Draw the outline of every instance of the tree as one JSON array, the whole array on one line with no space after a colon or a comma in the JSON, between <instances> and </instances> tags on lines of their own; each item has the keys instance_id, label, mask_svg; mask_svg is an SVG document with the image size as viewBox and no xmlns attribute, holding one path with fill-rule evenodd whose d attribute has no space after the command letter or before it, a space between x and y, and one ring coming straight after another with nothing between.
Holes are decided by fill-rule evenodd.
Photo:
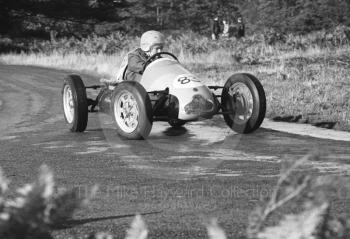
<instances>
[{"instance_id":1,"label":"tree","mask_svg":"<svg viewBox=\"0 0 350 239\"><path fill-rule=\"evenodd\" d=\"M96 30L96 25L101 26L105 25L114 26L110 29L139 34L150 29L171 29L192 30L202 33L208 33L210 29L210 22L214 15L232 22L236 20L238 16L242 16L248 32L254 32L269 28L284 32L294 32L305 33L313 30L328 29L340 24L350 24L350 0L222 0L101 0L0 0L0 33L11 33L11 22L14 30L27 31L24 22L32 22L34 26L39 26L36 22L44 22L41 26L48 28L54 28L64 34L79 32L87 28L86 35ZM65 28L61 26L75 25L75 27ZM103 30L98 32L103 34Z\"/></svg>"},{"instance_id":2,"label":"tree","mask_svg":"<svg viewBox=\"0 0 350 239\"><path fill-rule=\"evenodd\" d=\"M12 23L16 22L16 29L25 21L44 21L47 28L54 26L54 22L60 22L57 28L58 28L68 22L79 24L86 24L90 23L91 27L97 23L106 21L109 22L120 22L124 20L126 15L127 15L125 9L131 5L125 0L113 0L115 1L107 0L0 0L1 8L8 15L1 14L3 22ZM11 27L7 26L7 28L2 27L2 31L11 31ZM25 31L28 29L23 29L21 30Z\"/></svg>"},{"instance_id":3,"label":"tree","mask_svg":"<svg viewBox=\"0 0 350 239\"><path fill-rule=\"evenodd\" d=\"M240 2L240 7L244 16L248 16L246 18L252 28L256 30L267 28L273 28L276 30L286 32L291 32L306 33L314 30L327 29L331 28L339 24L350 24L350 15L348 14L350 10L350 1L346 0L259 0L257 1L248 1L245 3Z\"/></svg>"}]
</instances>

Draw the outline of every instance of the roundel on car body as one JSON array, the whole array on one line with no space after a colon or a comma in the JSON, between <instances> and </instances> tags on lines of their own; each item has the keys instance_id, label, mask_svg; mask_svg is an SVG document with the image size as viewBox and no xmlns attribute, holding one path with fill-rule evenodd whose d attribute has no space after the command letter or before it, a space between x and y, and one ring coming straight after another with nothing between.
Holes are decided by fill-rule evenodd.
<instances>
[{"instance_id":1,"label":"roundel on car body","mask_svg":"<svg viewBox=\"0 0 350 239\"><path fill-rule=\"evenodd\" d=\"M202 84L199 79L194 76L195 75L189 74L183 74L176 77L173 82L173 87L176 88L191 88L195 87L202 86Z\"/></svg>"}]
</instances>

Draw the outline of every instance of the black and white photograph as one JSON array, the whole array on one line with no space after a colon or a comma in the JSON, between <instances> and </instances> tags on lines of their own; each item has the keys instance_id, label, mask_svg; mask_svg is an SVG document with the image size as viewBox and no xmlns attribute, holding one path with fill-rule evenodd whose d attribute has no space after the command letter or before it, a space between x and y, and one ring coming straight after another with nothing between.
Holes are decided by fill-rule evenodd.
<instances>
[{"instance_id":1,"label":"black and white photograph","mask_svg":"<svg viewBox=\"0 0 350 239\"><path fill-rule=\"evenodd\" d=\"M350 239L350 1L346 0L0 0L0 239L305 239Z\"/></svg>"}]
</instances>

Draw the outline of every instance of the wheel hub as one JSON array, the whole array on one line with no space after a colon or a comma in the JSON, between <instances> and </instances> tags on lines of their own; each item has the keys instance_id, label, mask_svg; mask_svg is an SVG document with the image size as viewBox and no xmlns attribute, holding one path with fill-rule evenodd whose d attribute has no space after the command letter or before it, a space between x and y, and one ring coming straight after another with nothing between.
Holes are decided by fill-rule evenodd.
<instances>
[{"instance_id":1,"label":"wheel hub","mask_svg":"<svg viewBox=\"0 0 350 239\"><path fill-rule=\"evenodd\" d=\"M68 122L68 123L72 123L74 118L74 104L72 91L69 85L67 85L64 87L63 94L63 103L64 111L66 118Z\"/></svg>"},{"instance_id":2,"label":"wheel hub","mask_svg":"<svg viewBox=\"0 0 350 239\"><path fill-rule=\"evenodd\" d=\"M253 98L249 88L244 84L240 82L237 82L232 85L229 89L229 94L233 99L233 108L235 112L234 120L237 122L244 123L248 121L252 115L253 109Z\"/></svg>"}]
</instances>

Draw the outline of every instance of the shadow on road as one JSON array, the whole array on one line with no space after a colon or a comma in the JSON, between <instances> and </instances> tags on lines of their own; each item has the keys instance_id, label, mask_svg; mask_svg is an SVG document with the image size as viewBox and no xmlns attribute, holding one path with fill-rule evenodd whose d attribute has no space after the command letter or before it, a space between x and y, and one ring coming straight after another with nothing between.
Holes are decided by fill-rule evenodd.
<instances>
[{"instance_id":1,"label":"shadow on road","mask_svg":"<svg viewBox=\"0 0 350 239\"><path fill-rule=\"evenodd\" d=\"M165 134L167 136L180 136L185 134L189 131L184 127L168 127L164 132L163 130L163 134Z\"/></svg>"}]
</instances>

